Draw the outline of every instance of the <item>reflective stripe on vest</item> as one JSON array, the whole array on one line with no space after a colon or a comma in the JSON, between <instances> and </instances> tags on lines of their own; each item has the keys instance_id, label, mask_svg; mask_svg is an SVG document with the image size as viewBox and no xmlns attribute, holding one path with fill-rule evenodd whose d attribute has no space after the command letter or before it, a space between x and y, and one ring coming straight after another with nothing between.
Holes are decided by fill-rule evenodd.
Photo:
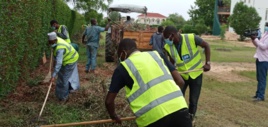
<instances>
[{"instance_id":1,"label":"reflective stripe on vest","mask_svg":"<svg viewBox=\"0 0 268 127\"><path fill-rule=\"evenodd\" d=\"M69 38L69 34L68 31L66 37L67 35L67 39L63 39L68 43L71 43L70 36ZM60 25L59 29L56 31L59 33L61 33L61 29L63 25Z\"/></svg>"},{"instance_id":2,"label":"reflective stripe on vest","mask_svg":"<svg viewBox=\"0 0 268 127\"><path fill-rule=\"evenodd\" d=\"M190 58L185 60L181 60L181 59L178 54L178 52L175 46L174 45L170 46L166 44L164 47L166 47L165 48L174 60L175 62L176 60L176 65L178 70L184 72L182 71L193 70L198 68L202 68L202 64L201 57L200 53L198 49L195 45L195 43L191 43L191 41L195 41L194 38L194 34L182 34L182 44L181 50L182 56L188 53ZM182 74L182 77L187 80L189 77L190 76L194 79L202 73L202 71L198 71L200 72L191 72L187 74ZM177 59L174 59L173 56L178 56Z\"/></svg>"},{"instance_id":3,"label":"reflective stripe on vest","mask_svg":"<svg viewBox=\"0 0 268 127\"><path fill-rule=\"evenodd\" d=\"M66 44L57 44L57 46L64 46L68 48L69 52L64 54L64 57L69 55L72 51L72 48L67 46ZM70 58L68 59L64 59L63 62L65 62L69 60L74 58L77 52L74 52Z\"/></svg>"},{"instance_id":4,"label":"reflective stripe on vest","mask_svg":"<svg viewBox=\"0 0 268 127\"><path fill-rule=\"evenodd\" d=\"M134 114L137 116L136 123L140 126L147 126L152 123L162 118L183 108L187 108L187 104L180 89L176 84L166 66L165 65L163 60L155 50L151 52L140 52L132 54L130 57L123 62L121 62L124 67L134 82L132 87L130 90L126 85L125 87L126 93L126 97ZM148 61L145 64L144 61Z\"/></svg>"},{"instance_id":5,"label":"reflective stripe on vest","mask_svg":"<svg viewBox=\"0 0 268 127\"><path fill-rule=\"evenodd\" d=\"M173 79L170 74L168 74L167 70L166 70L161 62L156 60L155 57L157 57L155 53L154 55L152 52L149 52L149 53L159 65L164 73L165 74L161 76L155 79L154 79L147 83L148 86L147 89L143 88L145 87L140 87L140 89L138 90L129 97L128 98L129 103L130 103L134 100L140 95L144 93L146 90L155 85L165 80L171 80ZM137 70L136 69L133 63L128 59L125 61L131 70L132 72L135 76L138 82L138 83L140 86L145 85L144 80L143 82L141 75L137 72L138 73L133 73Z\"/></svg>"},{"instance_id":6,"label":"reflective stripe on vest","mask_svg":"<svg viewBox=\"0 0 268 127\"><path fill-rule=\"evenodd\" d=\"M175 60L179 58L176 48L174 47L176 46L170 46L170 50L171 54L170 54L174 61Z\"/></svg>"},{"instance_id":7,"label":"reflective stripe on vest","mask_svg":"<svg viewBox=\"0 0 268 127\"><path fill-rule=\"evenodd\" d=\"M68 65L66 64L71 64L77 61L79 57L79 55L76 51L70 44L66 42L62 39L58 37L57 38L57 44L56 48L54 52L54 56L56 56L56 52L60 49L65 49L65 52L63 56L63 66Z\"/></svg>"}]
</instances>

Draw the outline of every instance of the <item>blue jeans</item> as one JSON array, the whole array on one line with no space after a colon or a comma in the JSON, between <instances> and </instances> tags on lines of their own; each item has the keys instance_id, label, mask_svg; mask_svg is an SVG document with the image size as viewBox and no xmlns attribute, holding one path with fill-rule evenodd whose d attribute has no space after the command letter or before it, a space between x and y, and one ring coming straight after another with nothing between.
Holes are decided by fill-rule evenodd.
<instances>
[{"instance_id":1,"label":"blue jeans","mask_svg":"<svg viewBox=\"0 0 268 127\"><path fill-rule=\"evenodd\" d=\"M192 79L190 76L188 80L184 80L185 82L184 87L183 85L182 92L185 97L185 92L188 86L189 86L189 113L195 115L197 108L199 98L201 90L202 84L202 82L203 74L199 75L196 79Z\"/></svg>"},{"instance_id":2,"label":"blue jeans","mask_svg":"<svg viewBox=\"0 0 268 127\"><path fill-rule=\"evenodd\" d=\"M256 97L261 98L259 99L264 99L265 97L266 81L268 66L268 62L265 61L261 62L257 59L256 62L256 70L257 74L256 75L258 83L257 86Z\"/></svg>"},{"instance_id":3,"label":"blue jeans","mask_svg":"<svg viewBox=\"0 0 268 127\"><path fill-rule=\"evenodd\" d=\"M87 45L86 53L87 53L88 60L86 66L86 70L92 69L90 70L95 70L97 63L97 58L96 60L97 56L97 52L98 48L94 46L91 46Z\"/></svg>"}]
</instances>

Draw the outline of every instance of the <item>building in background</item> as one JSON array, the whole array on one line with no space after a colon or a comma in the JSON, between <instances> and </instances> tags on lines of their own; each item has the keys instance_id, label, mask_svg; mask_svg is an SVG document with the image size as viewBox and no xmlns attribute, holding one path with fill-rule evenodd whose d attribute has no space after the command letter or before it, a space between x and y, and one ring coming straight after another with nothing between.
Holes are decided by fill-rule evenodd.
<instances>
[{"instance_id":1,"label":"building in background","mask_svg":"<svg viewBox=\"0 0 268 127\"><path fill-rule=\"evenodd\" d=\"M228 19L230 15L230 5L225 4L224 5L223 0L218 0L218 12L217 12L220 24L222 25L223 24L227 24Z\"/></svg>"},{"instance_id":2,"label":"building in background","mask_svg":"<svg viewBox=\"0 0 268 127\"><path fill-rule=\"evenodd\" d=\"M235 6L237 2L241 2L241 1L245 3L247 5L251 7L254 7L261 18L262 18L259 24L259 28L260 27L262 32L264 32L265 22L268 22L268 0L231 0L231 15L233 12L234 6ZM229 27L229 31L232 32L234 32L233 28Z\"/></svg>"},{"instance_id":3,"label":"building in background","mask_svg":"<svg viewBox=\"0 0 268 127\"><path fill-rule=\"evenodd\" d=\"M230 3L228 4L224 3L223 0L215 0L214 13L213 25L212 34L215 35L220 35L221 30L220 26L224 24L228 24L227 22L230 15Z\"/></svg>"},{"instance_id":4,"label":"building in background","mask_svg":"<svg viewBox=\"0 0 268 127\"><path fill-rule=\"evenodd\" d=\"M139 23L153 25L159 25L164 21L165 21L167 17L161 14L157 13L147 13L147 14L146 18L144 14L138 15L138 17L137 22Z\"/></svg>"}]
</instances>

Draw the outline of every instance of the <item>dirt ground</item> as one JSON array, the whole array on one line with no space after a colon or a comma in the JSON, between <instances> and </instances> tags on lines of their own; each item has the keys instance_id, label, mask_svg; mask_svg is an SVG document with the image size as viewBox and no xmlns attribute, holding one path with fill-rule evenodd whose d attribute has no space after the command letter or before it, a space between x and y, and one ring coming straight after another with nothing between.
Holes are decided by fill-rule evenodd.
<instances>
[{"instance_id":1,"label":"dirt ground","mask_svg":"<svg viewBox=\"0 0 268 127\"><path fill-rule=\"evenodd\" d=\"M211 65L211 70L203 74L214 77L219 81L226 82L237 82L251 80L251 79L241 76L232 72L247 71L255 70L255 64L253 63L244 63L240 62L226 63L222 63L212 62ZM33 93L36 93L36 91L43 91L40 89L47 89L48 85L47 83L41 83L40 87L30 87L26 85L18 85L15 91L17 91L14 93L9 95L6 100L20 101L21 100L29 101L33 99ZM96 71L95 76L101 77L101 81L97 81L100 82L106 80L107 84L111 77L115 68L115 64L113 63L104 63L102 68L97 68ZM84 71L84 65L80 64L78 64L80 79L81 86L85 85L92 77L89 76L93 74L86 74ZM45 68L47 67L45 66L39 68L38 73L42 73L47 74ZM39 93L42 94L46 94L44 93ZM108 88L108 84L106 86Z\"/></svg>"},{"instance_id":2,"label":"dirt ground","mask_svg":"<svg viewBox=\"0 0 268 127\"><path fill-rule=\"evenodd\" d=\"M242 62L233 63L227 62L229 63L214 63L212 62L211 66L211 70L204 75L210 75L208 76L216 77L216 79L220 81L233 82L237 82L250 80L249 78L243 77L235 73L233 73L234 71L238 72L239 71L248 71L255 70L255 64L251 63L240 63ZM225 36L225 40L229 42L234 43L245 46L250 47L254 47L254 46L251 42L251 40L247 39L246 40L242 42L237 40L239 37L240 36L235 33L234 33L226 31ZM202 35L202 38L209 41L210 40L220 40L220 37L218 36L206 35Z\"/></svg>"},{"instance_id":3,"label":"dirt ground","mask_svg":"<svg viewBox=\"0 0 268 127\"><path fill-rule=\"evenodd\" d=\"M240 82L244 81L253 80L248 78L239 75L233 72L246 71L251 71L255 70L255 64L251 63L241 63L237 62L229 63L231 62L225 63L218 63L212 62L211 65L211 70L203 74L213 77L215 77L218 81L223 82Z\"/></svg>"}]
</instances>

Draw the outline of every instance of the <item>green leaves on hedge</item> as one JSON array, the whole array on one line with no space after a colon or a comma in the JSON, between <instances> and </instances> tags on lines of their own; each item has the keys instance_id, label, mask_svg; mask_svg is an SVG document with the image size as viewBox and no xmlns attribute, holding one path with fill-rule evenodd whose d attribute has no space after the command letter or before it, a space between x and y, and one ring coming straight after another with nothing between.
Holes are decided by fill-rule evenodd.
<instances>
[{"instance_id":1,"label":"green leaves on hedge","mask_svg":"<svg viewBox=\"0 0 268 127\"><path fill-rule=\"evenodd\" d=\"M55 19L61 24L66 25L69 29L70 34L73 35L80 30L82 25L85 21L83 16L75 11L71 10L65 2L61 0L46 0L48 1L40 0L26 0L20 1L14 0L10 0L6 2L0 1L0 21L1 25L0 30L0 84L0 98L5 95L10 91L17 85L19 80L24 81L28 81L31 71L37 67L40 63L44 51L45 52L49 52L49 48L47 45L47 33L50 32L50 20Z\"/></svg>"}]
</instances>

